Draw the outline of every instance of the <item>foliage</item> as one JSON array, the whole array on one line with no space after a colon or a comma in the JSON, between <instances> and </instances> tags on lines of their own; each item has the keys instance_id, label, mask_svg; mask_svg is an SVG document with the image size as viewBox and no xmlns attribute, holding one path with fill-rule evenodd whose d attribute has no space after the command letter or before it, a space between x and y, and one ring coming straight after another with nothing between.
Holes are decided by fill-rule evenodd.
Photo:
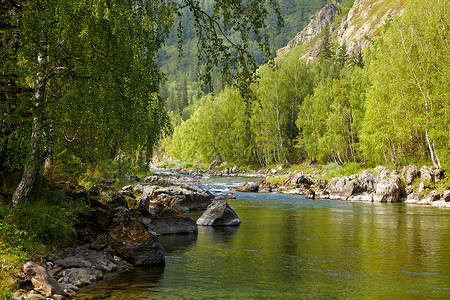
<instances>
[{"instance_id":1,"label":"foliage","mask_svg":"<svg viewBox=\"0 0 450 300\"><path fill-rule=\"evenodd\" d=\"M374 48L363 56L358 52L355 57L349 57L344 46L338 46L325 29L322 35L322 47L318 62L307 66L300 58L306 50L302 45L276 61L275 68L261 67L258 73L259 80L253 87L257 100L247 108L248 114L231 115L224 113L224 108L235 103L228 90L196 106L193 117L174 129L176 133L171 141L166 141L167 149L174 158L191 161L200 159L207 163L217 159L231 163L255 163L262 167L277 163L288 165L310 161L324 164L334 162L326 173L343 174L358 170L358 163L370 166L382 164L398 167L411 163L435 165L449 171L448 149L450 145L448 107L449 66L448 35L449 23L447 1L434 0L426 3L412 1L402 17L387 24L385 28L385 35L376 42ZM228 124L237 122L246 125L230 131ZM236 141L245 141L244 152L238 150ZM235 153L241 153L240 159L236 159ZM379 6L380 11L387 8Z\"/></svg>"},{"instance_id":2,"label":"foliage","mask_svg":"<svg viewBox=\"0 0 450 300\"><path fill-rule=\"evenodd\" d=\"M448 1L412 1L402 18L392 23L382 39L376 46L368 71L372 84L367 91L366 111L361 139L364 150L369 159L394 165L400 165L408 162L409 157L416 157L422 161L430 159L433 164L448 169L448 151L450 144L449 127L449 100L448 87L450 83L449 70L450 55L448 50L450 21L448 14Z\"/></svg>"},{"instance_id":3,"label":"foliage","mask_svg":"<svg viewBox=\"0 0 450 300\"><path fill-rule=\"evenodd\" d=\"M2 266L0 269L0 290L3 292L12 292L16 287L15 274L30 257L37 253L44 254L49 253L63 247L72 245L75 240L75 230L74 226L78 212L86 209L85 204L79 201L70 198L63 192L59 186L51 184L43 178L39 178L38 187L33 190L30 200L25 204L12 209L9 199L0 198L0 263Z\"/></svg>"},{"instance_id":4,"label":"foliage","mask_svg":"<svg viewBox=\"0 0 450 300\"><path fill-rule=\"evenodd\" d=\"M324 166L324 172L325 176L327 179L331 179L335 177L340 177L349 176L354 174L358 174L361 170L361 168L360 164L352 162L348 163L344 165L340 165L335 162L331 162Z\"/></svg>"}]
</instances>

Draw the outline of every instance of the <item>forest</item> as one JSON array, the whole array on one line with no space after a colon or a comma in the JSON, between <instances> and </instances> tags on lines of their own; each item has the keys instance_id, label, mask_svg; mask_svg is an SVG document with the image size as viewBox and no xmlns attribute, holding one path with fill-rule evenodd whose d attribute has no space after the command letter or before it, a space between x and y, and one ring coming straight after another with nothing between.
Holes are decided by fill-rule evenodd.
<instances>
[{"instance_id":1,"label":"forest","mask_svg":"<svg viewBox=\"0 0 450 300\"><path fill-rule=\"evenodd\" d=\"M318 63L308 64L298 57L301 49L276 59L274 67L264 66L257 71L258 81L251 86L256 99L246 102L235 88L227 87L219 93L202 97L195 102L192 116L175 127L173 135L164 141L164 149L171 157L184 161L210 163L215 160L241 165L249 164L264 167L274 164L292 165L307 162L325 164L331 162L341 165L352 163L371 166L380 164L396 168L410 164L429 164L449 170L450 124L449 30L448 1L411 1L402 17L385 24L383 36L375 42L374 46L363 54L348 55L344 44L340 46L326 28L321 35L322 41Z\"/></svg>"},{"instance_id":2,"label":"forest","mask_svg":"<svg viewBox=\"0 0 450 300\"><path fill-rule=\"evenodd\" d=\"M263 1L209 0L126 0L2 0L0 7L0 94L0 299L9 299L19 285L17 275L24 263L37 253L49 254L77 242L79 224L97 202L113 200L116 192L135 177L148 175L152 157L168 155L172 159L206 167L215 161L257 169L279 164L287 167L302 164L373 167L379 164L396 169L409 164L434 166L449 173L450 123L450 84L449 9L447 0L411 0L401 17L389 21L382 27L382 37L362 52L349 54L345 46L339 44L332 30L339 24L331 24L313 41L275 59L275 49L285 46L309 21L311 16L327 3L333 2L345 16L354 1L298 0ZM320 40L320 53L316 61L308 63L301 57ZM132 194L122 199L133 210L139 200ZM99 192L97 183L106 178L115 182Z\"/></svg>"}]
</instances>

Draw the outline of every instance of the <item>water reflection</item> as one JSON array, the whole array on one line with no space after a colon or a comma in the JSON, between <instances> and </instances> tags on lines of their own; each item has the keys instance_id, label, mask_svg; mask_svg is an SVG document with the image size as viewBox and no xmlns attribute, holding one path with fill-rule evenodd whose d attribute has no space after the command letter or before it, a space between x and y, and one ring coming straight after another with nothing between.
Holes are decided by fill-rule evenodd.
<instances>
[{"instance_id":1,"label":"water reflection","mask_svg":"<svg viewBox=\"0 0 450 300\"><path fill-rule=\"evenodd\" d=\"M211 242L220 243L225 243L225 244L229 243L233 240L233 236L238 232L239 228L239 226L220 226L216 227L208 226L199 226L199 233L201 233L204 237L209 239Z\"/></svg>"},{"instance_id":2,"label":"water reflection","mask_svg":"<svg viewBox=\"0 0 450 300\"><path fill-rule=\"evenodd\" d=\"M189 233L185 234L174 234L162 235L158 237L158 239L162 245L165 251L166 255L171 255L180 254L185 251L192 247L197 240L197 233Z\"/></svg>"},{"instance_id":3,"label":"water reflection","mask_svg":"<svg viewBox=\"0 0 450 300\"><path fill-rule=\"evenodd\" d=\"M150 290L155 290L159 283L164 277L164 266L157 266L150 268L132 268L128 270L124 270L106 275L103 281L96 282L94 285L83 288L81 292L76 295L73 299L93 300L108 299L144 299L147 297Z\"/></svg>"},{"instance_id":4,"label":"water reflection","mask_svg":"<svg viewBox=\"0 0 450 300\"><path fill-rule=\"evenodd\" d=\"M322 200L311 201L298 196L271 194L264 195L240 193L238 199L228 201L243 222L239 227L199 227L198 235L163 236L162 244L166 247L167 263L163 272L150 269L130 275L121 276L119 280L105 283L110 289L91 289L98 295L107 295L103 299L117 299L114 295L122 293L131 299L237 299L271 298L278 299L319 298L370 299L419 298L446 299L450 290L450 212L429 207L409 206L402 204L356 203Z\"/></svg>"}]
</instances>

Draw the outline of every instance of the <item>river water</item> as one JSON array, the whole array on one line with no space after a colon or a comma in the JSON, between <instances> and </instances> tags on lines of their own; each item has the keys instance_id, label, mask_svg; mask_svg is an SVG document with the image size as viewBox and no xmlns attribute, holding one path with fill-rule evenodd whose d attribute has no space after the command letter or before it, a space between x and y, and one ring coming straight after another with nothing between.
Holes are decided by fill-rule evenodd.
<instances>
[{"instance_id":1,"label":"river water","mask_svg":"<svg viewBox=\"0 0 450 300\"><path fill-rule=\"evenodd\" d=\"M450 299L450 211L422 206L410 206L402 204L368 203L354 203L324 200L309 200L300 196L276 194L255 194L234 192L238 199L227 201L243 221L239 227L221 228L199 227L198 235L177 235L161 236L161 241L166 250L166 266L142 269L136 268L111 274L104 280L81 290L76 298L81 299L340 299ZM202 181L202 185L216 193L226 191L227 187L239 185L245 179L237 178L221 178ZM193 219L200 214L192 214Z\"/></svg>"}]
</instances>

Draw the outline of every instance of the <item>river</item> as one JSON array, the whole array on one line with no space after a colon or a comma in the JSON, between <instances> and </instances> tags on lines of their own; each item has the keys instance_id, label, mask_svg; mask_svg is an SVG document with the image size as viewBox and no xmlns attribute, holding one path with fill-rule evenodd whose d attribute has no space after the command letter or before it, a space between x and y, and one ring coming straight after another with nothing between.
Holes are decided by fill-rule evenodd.
<instances>
[{"instance_id":1,"label":"river","mask_svg":"<svg viewBox=\"0 0 450 300\"><path fill-rule=\"evenodd\" d=\"M239 227L221 228L199 227L198 235L175 235L161 236L161 242L166 250L166 267L137 268L108 275L105 279L81 290L75 299L331 299L450 299L450 211L426 206L412 206L400 204L346 202L325 200L308 200L301 196L277 194L255 194L234 192L238 199L227 201L243 221ZM201 185L217 193L242 183L243 178L213 178L201 181ZM194 219L200 214L191 214Z\"/></svg>"}]
</instances>

